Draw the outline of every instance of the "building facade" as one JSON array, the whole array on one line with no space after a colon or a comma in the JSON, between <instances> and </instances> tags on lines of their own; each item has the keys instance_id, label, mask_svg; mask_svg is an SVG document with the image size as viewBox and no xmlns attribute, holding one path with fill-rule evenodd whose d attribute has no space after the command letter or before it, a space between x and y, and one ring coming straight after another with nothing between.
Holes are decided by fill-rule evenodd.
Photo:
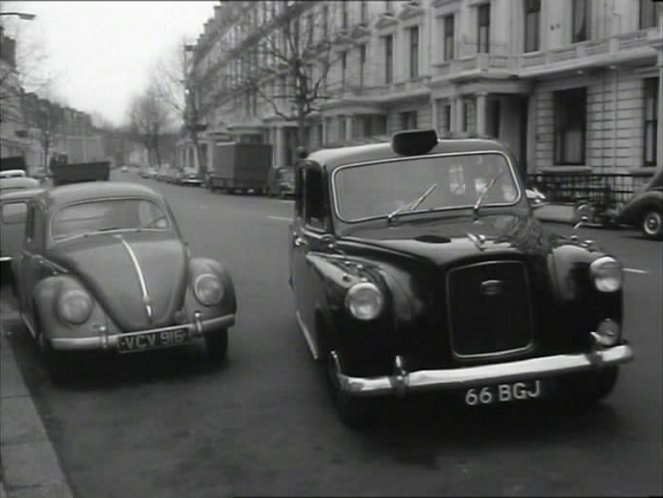
<instances>
[{"instance_id":1,"label":"building facade","mask_svg":"<svg viewBox=\"0 0 663 498\"><path fill-rule=\"evenodd\" d=\"M274 167L293 163L297 138L302 136L308 150L346 144L411 128L434 128L441 134L449 132L474 132L499 138L513 150L523 173L576 171L609 172L644 172L663 167L663 5L651 0L414 0L410 1L220 2L195 47L193 73L207 84L197 97L204 110L208 126L204 136L206 162L213 159L213 143L223 136L232 140L270 142L274 147ZM333 55L315 111L306 116L303 133L297 133L301 123L284 117L275 106L293 107L288 91L301 82L291 81L289 67L278 70L279 58L259 57L255 63L262 67L274 65L275 71L263 71L260 79L251 79L252 61L242 54L266 41L269 32L286 29L311 32L316 43L327 39Z\"/></svg>"}]
</instances>

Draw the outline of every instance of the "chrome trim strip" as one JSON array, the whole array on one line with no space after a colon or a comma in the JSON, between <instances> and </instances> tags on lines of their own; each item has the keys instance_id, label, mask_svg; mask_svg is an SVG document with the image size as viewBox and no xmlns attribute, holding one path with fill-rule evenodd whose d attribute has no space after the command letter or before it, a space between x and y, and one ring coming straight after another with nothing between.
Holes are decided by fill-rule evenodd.
<instances>
[{"instance_id":1,"label":"chrome trim strip","mask_svg":"<svg viewBox=\"0 0 663 498\"><path fill-rule=\"evenodd\" d=\"M109 349L117 350L120 336L135 336L150 333L172 330L188 329L194 339L201 337L198 333L199 327L202 334L215 331L221 328L226 328L232 326L235 322L235 315L232 314L223 316L199 321L199 326L195 321L194 316L194 323L187 323L179 325L144 330L135 332L110 334L104 326L104 332L100 331L100 335L89 337L80 337L52 338L51 343L54 349L59 350L71 350L69 351L82 350ZM172 347L179 346L175 343Z\"/></svg>"},{"instance_id":2,"label":"chrome trim strip","mask_svg":"<svg viewBox=\"0 0 663 498\"><path fill-rule=\"evenodd\" d=\"M127 242L119 235L113 236L120 241L127 251L131 259L138 277L144 304L149 321L152 322L152 309L149 296L146 285L145 278L136 256L133 250Z\"/></svg>"},{"instance_id":3,"label":"chrome trim strip","mask_svg":"<svg viewBox=\"0 0 663 498\"><path fill-rule=\"evenodd\" d=\"M298 325L304 336L306 340L308 346L313 357L316 361L320 359L320 355L314 343L310 332L304 323L302 318L300 312L296 310L295 314Z\"/></svg>"},{"instance_id":4,"label":"chrome trim strip","mask_svg":"<svg viewBox=\"0 0 663 498\"><path fill-rule=\"evenodd\" d=\"M514 201L510 203L496 203L485 205L488 207L505 207L517 205L521 200L524 194L521 188L518 175L516 173L515 168L508 155L503 151L495 149L487 149L487 150L446 153L440 153L432 155L406 156L401 157L352 163L336 167L332 172L330 179L334 212L337 218L342 222L348 224L354 224L374 220L386 218L387 214L376 216L366 217L353 220L348 220L342 217L339 209L335 178L338 172L353 167L357 167L375 164L379 164L397 162L420 159L423 157L432 159L442 157L449 157L486 154L495 154L503 156L509 168L511 174L511 178L517 190L518 195ZM422 212L426 214L436 212L443 212L464 209L471 209L473 205L445 207L436 209L423 211L412 211L412 213Z\"/></svg>"},{"instance_id":5,"label":"chrome trim strip","mask_svg":"<svg viewBox=\"0 0 663 498\"><path fill-rule=\"evenodd\" d=\"M5 262L13 260L11 256L1 256L0 258L0 262Z\"/></svg>"},{"instance_id":6,"label":"chrome trim strip","mask_svg":"<svg viewBox=\"0 0 663 498\"><path fill-rule=\"evenodd\" d=\"M633 361L634 353L628 343L614 347L598 350L588 354L563 354L496 364L451 369L419 370L403 374L396 371L395 376L359 377L347 376L339 370L340 366L336 365L335 371L341 390L354 396L372 396L396 394L400 391L445 390L459 389L504 382L510 382L547 377L587 370L594 370L609 366L617 365Z\"/></svg>"},{"instance_id":7,"label":"chrome trim strip","mask_svg":"<svg viewBox=\"0 0 663 498\"><path fill-rule=\"evenodd\" d=\"M531 300L531 297L527 291L527 301L530 325L529 335L530 339L526 345L511 349L484 353L470 354L461 354L456 352L453 341L454 333L451 321L452 309L450 299L451 299L450 288L450 275L455 271L482 266L505 264L517 264L524 270L525 283L526 289L530 289L529 273L527 267L522 261L516 260L491 260L455 267L447 272L445 285L447 310L447 321L449 334L449 340L451 352L454 358L461 359L490 358L498 358L511 355L520 352L524 352L530 350L534 345L534 317Z\"/></svg>"}]
</instances>

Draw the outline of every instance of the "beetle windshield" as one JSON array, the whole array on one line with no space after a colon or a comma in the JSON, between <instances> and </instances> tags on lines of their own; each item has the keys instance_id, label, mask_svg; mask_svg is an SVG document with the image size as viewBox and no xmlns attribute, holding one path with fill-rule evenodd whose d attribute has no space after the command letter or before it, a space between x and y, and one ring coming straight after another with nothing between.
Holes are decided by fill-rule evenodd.
<instances>
[{"instance_id":1,"label":"beetle windshield","mask_svg":"<svg viewBox=\"0 0 663 498\"><path fill-rule=\"evenodd\" d=\"M167 216L160 206L148 200L142 199L117 199L113 200L102 200L79 203L67 206L56 212L52 219L51 226L51 235L53 239L60 239L81 234L117 230L147 229L158 230L167 230L170 224Z\"/></svg>"},{"instance_id":2,"label":"beetle windshield","mask_svg":"<svg viewBox=\"0 0 663 498\"><path fill-rule=\"evenodd\" d=\"M351 222L410 213L443 209L472 208L486 191L481 207L514 204L519 199L519 188L512 171L503 155L495 153L472 154L408 158L400 160L344 167L337 170L334 176L334 191L337 214L344 221ZM486 192L488 186L495 177L494 185Z\"/></svg>"}]
</instances>

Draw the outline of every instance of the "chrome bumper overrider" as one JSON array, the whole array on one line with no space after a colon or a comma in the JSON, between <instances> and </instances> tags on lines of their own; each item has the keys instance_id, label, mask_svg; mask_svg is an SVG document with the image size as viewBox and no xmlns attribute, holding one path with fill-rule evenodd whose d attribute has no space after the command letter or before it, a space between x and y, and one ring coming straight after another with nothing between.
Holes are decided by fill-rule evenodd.
<instances>
[{"instance_id":1,"label":"chrome bumper overrider","mask_svg":"<svg viewBox=\"0 0 663 498\"><path fill-rule=\"evenodd\" d=\"M136 336L147 333L160 332L172 330L179 330L188 329L193 338L202 338L205 333L211 332L232 326L235 322L235 315L233 314L223 316L204 320L200 318L200 314L196 311L193 323L186 323L178 325L154 329L150 329L128 333L121 333L109 334L105 327L99 327L98 331L99 335L91 337L83 337L51 338L50 341L54 349L59 350L118 350L119 336Z\"/></svg>"},{"instance_id":2,"label":"chrome bumper overrider","mask_svg":"<svg viewBox=\"0 0 663 498\"><path fill-rule=\"evenodd\" d=\"M633 349L627 344L623 344L604 349L600 349L588 354L563 354L495 364L449 369L423 370L408 372L403 367L403 361L400 356L396 356L393 375L373 377L354 377L343 374L341 370L338 355L333 351L331 361L341 390L349 394L359 396L373 396L393 394L401 396L410 391L437 390L452 390L503 382L508 382L547 377L586 370L598 369L602 367L621 364L631 361L634 357Z\"/></svg>"}]
</instances>

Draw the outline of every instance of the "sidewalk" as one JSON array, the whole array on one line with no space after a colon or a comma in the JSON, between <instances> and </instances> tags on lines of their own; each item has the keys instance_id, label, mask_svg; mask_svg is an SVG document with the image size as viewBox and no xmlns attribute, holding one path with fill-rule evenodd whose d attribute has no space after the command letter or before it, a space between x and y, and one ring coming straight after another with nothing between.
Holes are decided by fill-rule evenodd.
<instances>
[{"instance_id":1,"label":"sidewalk","mask_svg":"<svg viewBox=\"0 0 663 498\"><path fill-rule=\"evenodd\" d=\"M10 332L3 322L13 315L12 311L3 306L0 313L0 435L0 498L72 498L73 494L61 469L58 459L20 372L7 336Z\"/></svg>"}]
</instances>

